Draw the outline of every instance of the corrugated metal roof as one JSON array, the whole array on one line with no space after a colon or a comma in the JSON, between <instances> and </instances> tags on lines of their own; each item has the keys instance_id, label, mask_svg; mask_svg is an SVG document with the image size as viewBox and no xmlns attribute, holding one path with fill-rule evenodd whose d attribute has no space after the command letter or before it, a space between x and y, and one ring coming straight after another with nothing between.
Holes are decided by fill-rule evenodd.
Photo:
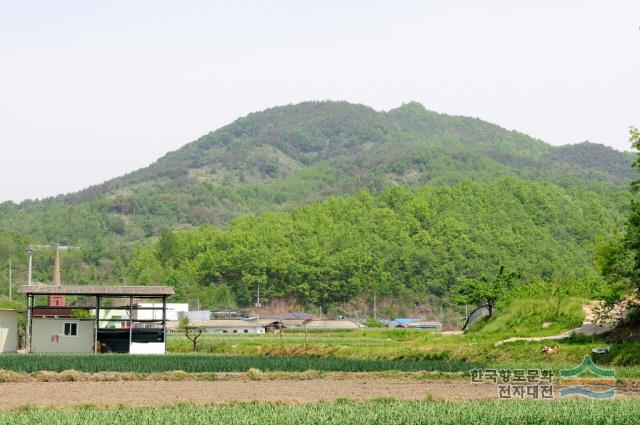
<instances>
[{"instance_id":1,"label":"corrugated metal roof","mask_svg":"<svg viewBox=\"0 0 640 425\"><path fill-rule=\"evenodd\" d=\"M408 325L410 328L417 327L442 327L442 323L435 321L416 321L418 322L413 322Z\"/></svg>"},{"instance_id":2,"label":"corrugated metal roof","mask_svg":"<svg viewBox=\"0 0 640 425\"><path fill-rule=\"evenodd\" d=\"M97 285L92 286L76 285L65 285L61 286L47 285L21 285L18 291L23 294L46 295L104 295L119 296L123 295L128 296L167 296L174 295L174 288L167 286L119 286Z\"/></svg>"},{"instance_id":3,"label":"corrugated metal roof","mask_svg":"<svg viewBox=\"0 0 640 425\"><path fill-rule=\"evenodd\" d=\"M349 320L315 320L310 322L306 325L310 328L316 328L339 329L352 329L365 328L366 326L362 324Z\"/></svg>"},{"instance_id":4,"label":"corrugated metal roof","mask_svg":"<svg viewBox=\"0 0 640 425\"><path fill-rule=\"evenodd\" d=\"M394 318L392 321L396 322L400 324L406 325L410 323L415 322L422 321L422 319L418 318Z\"/></svg>"},{"instance_id":5,"label":"corrugated metal roof","mask_svg":"<svg viewBox=\"0 0 640 425\"><path fill-rule=\"evenodd\" d=\"M313 319L317 317L316 315L310 313L302 312L286 312L288 313L273 314L262 316L266 319L281 320L302 320Z\"/></svg>"}]
</instances>

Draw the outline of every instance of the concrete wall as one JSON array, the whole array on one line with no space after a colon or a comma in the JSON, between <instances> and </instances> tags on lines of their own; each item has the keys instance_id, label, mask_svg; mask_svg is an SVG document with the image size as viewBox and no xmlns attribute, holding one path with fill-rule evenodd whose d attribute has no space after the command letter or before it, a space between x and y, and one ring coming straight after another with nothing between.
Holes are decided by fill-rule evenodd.
<instances>
[{"instance_id":1,"label":"concrete wall","mask_svg":"<svg viewBox=\"0 0 640 425\"><path fill-rule=\"evenodd\" d=\"M17 312L13 310L0 310L0 352L17 352Z\"/></svg>"},{"instance_id":2,"label":"concrete wall","mask_svg":"<svg viewBox=\"0 0 640 425\"><path fill-rule=\"evenodd\" d=\"M94 327L95 321L92 319L75 319L53 318L32 318L31 352L52 353L56 352L77 353L90 353L94 352ZM77 323L77 336L64 336L64 323Z\"/></svg>"}]
</instances>

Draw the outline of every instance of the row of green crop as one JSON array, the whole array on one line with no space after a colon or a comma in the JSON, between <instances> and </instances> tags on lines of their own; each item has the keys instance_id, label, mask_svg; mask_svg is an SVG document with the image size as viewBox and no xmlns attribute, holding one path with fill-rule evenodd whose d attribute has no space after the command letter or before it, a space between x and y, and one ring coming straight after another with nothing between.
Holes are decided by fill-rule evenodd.
<instances>
[{"instance_id":1,"label":"row of green crop","mask_svg":"<svg viewBox=\"0 0 640 425\"><path fill-rule=\"evenodd\" d=\"M92 406L71 410L20 409L16 411L0 413L0 423L10 423L15 425L41 423L50 425L67 424L125 425L136 424L183 424L202 425L216 423L252 425L291 424L311 424L394 425L435 424L555 424L572 425L611 424L629 424L640 423L640 401L585 401L581 400L563 401L463 402L459 403L445 402L402 402L387 400L380 400L364 403L341 402L292 405L261 404L257 403L214 406L180 405L169 407L122 409L96 409Z\"/></svg>"},{"instance_id":2,"label":"row of green crop","mask_svg":"<svg viewBox=\"0 0 640 425\"><path fill-rule=\"evenodd\" d=\"M361 360L330 357L323 358L303 357L235 356L223 356L192 354L140 355L112 354L94 355L90 354L33 354L29 355L0 355L0 369L23 372L75 370L85 372L115 371L120 372L139 372L144 373L180 370L187 372L243 372L253 368L265 371L285 371L300 372L309 370L359 372L396 370L401 371L441 371L450 372L470 370L480 365L471 363L440 360L422 360L418 361L402 360Z\"/></svg>"},{"instance_id":3,"label":"row of green crop","mask_svg":"<svg viewBox=\"0 0 640 425\"><path fill-rule=\"evenodd\" d=\"M180 370L186 372L245 372L253 368L268 372L303 372L307 370L345 372L368 372L391 371L413 372L418 371L467 372L475 368L514 369L553 369L557 373L558 369L575 367L575 364L539 362L509 362L497 364L484 364L434 358L421 360L385 360L375 359L367 360L332 357L274 356L246 356L234 355L230 356L199 354L135 355L119 354L47 354L13 355L5 354L0 356L0 369L22 372L54 371L58 372L71 369L90 373L108 371L150 373ZM618 378L640 378L640 367L613 367Z\"/></svg>"}]
</instances>

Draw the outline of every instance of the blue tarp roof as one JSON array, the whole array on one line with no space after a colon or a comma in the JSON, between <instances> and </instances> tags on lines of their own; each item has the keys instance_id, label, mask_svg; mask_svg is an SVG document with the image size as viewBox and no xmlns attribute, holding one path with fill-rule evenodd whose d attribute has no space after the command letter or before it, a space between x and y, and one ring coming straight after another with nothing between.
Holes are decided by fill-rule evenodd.
<instances>
[{"instance_id":1,"label":"blue tarp roof","mask_svg":"<svg viewBox=\"0 0 640 425\"><path fill-rule=\"evenodd\" d=\"M414 322L421 321L424 319L418 318L397 318L393 319L393 322L396 322L400 324L408 324Z\"/></svg>"}]
</instances>

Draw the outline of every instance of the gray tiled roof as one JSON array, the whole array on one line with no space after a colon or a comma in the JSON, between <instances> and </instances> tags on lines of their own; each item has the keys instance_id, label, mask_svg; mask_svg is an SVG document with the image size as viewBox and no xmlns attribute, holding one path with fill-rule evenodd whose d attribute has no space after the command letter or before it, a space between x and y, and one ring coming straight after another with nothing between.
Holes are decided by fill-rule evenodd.
<instances>
[{"instance_id":1,"label":"gray tiled roof","mask_svg":"<svg viewBox=\"0 0 640 425\"><path fill-rule=\"evenodd\" d=\"M92 286L78 285L64 285L60 286L48 285L23 285L19 287L19 292L23 294L46 295L99 295L122 296L169 296L174 294L174 288L167 286L119 286L97 285Z\"/></svg>"}]
</instances>

